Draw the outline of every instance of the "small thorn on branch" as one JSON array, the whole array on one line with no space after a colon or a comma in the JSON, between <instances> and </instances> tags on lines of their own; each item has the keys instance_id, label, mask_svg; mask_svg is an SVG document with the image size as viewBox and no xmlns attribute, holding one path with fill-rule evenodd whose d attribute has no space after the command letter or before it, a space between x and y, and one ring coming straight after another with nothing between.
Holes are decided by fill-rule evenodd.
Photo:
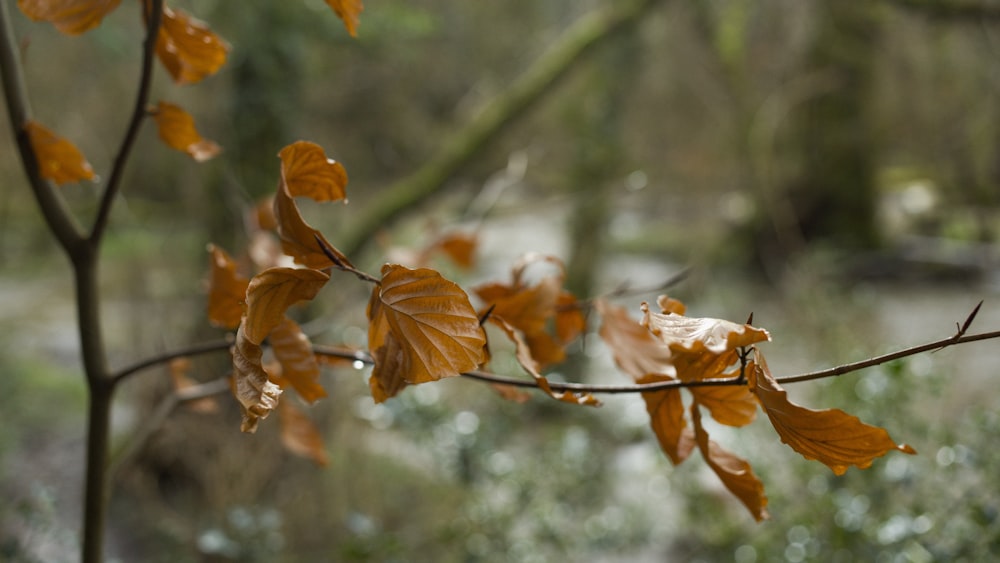
<instances>
[{"instance_id":1,"label":"small thorn on branch","mask_svg":"<svg viewBox=\"0 0 1000 563\"><path fill-rule=\"evenodd\" d=\"M959 338L965 334L970 327L972 323L977 315L984 301L982 299L974 308L969 315L963 324L959 329L955 337Z\"/></svg>"}]
</instances>

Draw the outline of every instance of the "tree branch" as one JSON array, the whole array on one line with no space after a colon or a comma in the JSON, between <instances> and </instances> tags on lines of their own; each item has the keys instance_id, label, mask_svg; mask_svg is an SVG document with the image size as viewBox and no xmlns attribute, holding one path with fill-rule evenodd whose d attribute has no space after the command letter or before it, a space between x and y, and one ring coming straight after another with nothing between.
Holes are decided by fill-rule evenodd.
<instances>
[{"instance_id":1,"label":"tree branch","mask_svg":"<svg viewBox=\"0 0 1000 563\"><path fill-rule=\"evenodd\" d=\"M950 337L907 348L894 352L824 370L775 378L778 383L795 383L837 376L887 363L891 361L930 351L942 349L950 346L1000 338L1000 330L969 335L958 333ZM566 382L548 382L552 390L577 393L620 394L649 392L694 387L746 385L746 377L737 376L732 378L720 378L692 381L681 381L677 380L643 384L603 385ZM113 376L117 382L145 370L181 357L190 357L212 353L227 349L233 344L230 339L195 345L164 353L122 369ZM460 374L464 377L494 384L528 388L539 388L538 383L533 379L508 376L478 370ZM316 355L362 362L368 366L374 363L371 355L363 351L344 347L313 345L313 351Z\"/></svg>"},{"instance_id":2,"label":"tree branch","mask_svg":"<svg viewBox=\"0 0 1000 563\"><path fill-rule=\"evenodd\" d=\"M0 0L0 70L8 115L23 167L32 191L49 229L66 252L71 255L75 254L84 242L84 232L69 209L62 195L53 184L40 176L38 162L25 127L31 116L25 82L7 2Z\"/></svg>"},{"instance_id":3,"label":"tree branch","mask_svg":"<svg viewBox=\"0 0 1000 563\"><path fill-rule=\"evenodd\" d=\"M155 50L161 24L164 0L151 0L143 3L143 10L150 10L146 13L147 31L144 46L140 79L132 114L120 147L113 162L109 178L104 190L97 215L89 237L90 244L97 245L106 229L115 198L119 191L125 167L130 156L143 121L148 115L147 107L150 95L155 57Z\"/></svg>"}]
</instances>

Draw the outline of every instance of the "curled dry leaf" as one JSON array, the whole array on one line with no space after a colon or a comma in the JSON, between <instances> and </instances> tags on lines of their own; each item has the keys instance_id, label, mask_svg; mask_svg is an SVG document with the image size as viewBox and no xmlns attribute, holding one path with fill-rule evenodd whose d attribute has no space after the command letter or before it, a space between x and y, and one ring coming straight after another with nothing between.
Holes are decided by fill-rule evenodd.
<instances>
[{"instance_id":1,"label":"curled dry leaf","mask_svg":"<svg viewBox=\"0 0 1000 563\"><path fill-rule=\"evenodd\" d=\"M286 316L271 332L269 336L269 342L276 359L282 365L282 378L290 384L306 402L311 403L327 395L326 390L319 384L320 369L310 341L302 331L300 326Z\"/></svg>"},{"instance_id":2,"label":"curled dry leaf","mask_svg":"<svg viewBox=\"0 0 1000 563\"><path fill-rule=\"evenodd\" d=\"M727 489L743 503L757 521L761 521L769 517L766 507L768 502L764 492L763 483L756 477L747 461L726 450L710 439L701 422L701 415L697 404L692 404L690 411L694 428L695 440L702 455L708 464L720 478Z\"/></svg>"},{"instance_id":3,"label":"curled dry leaf","mask_svg":"<svg viewBox=\"0 0 1000 563\"><path fill-rule=\"evenodd\" d=\"M387 263L382 269L382 282L375 286L368 306L369 328L369 347L374 359L371 381L373 395L377 401L393 396L407 384L418 384L458 375L480 365L484 357L485 335L465 292L457 285L430 269L411 269Z\"/></svg>"},{"instance_id":4,"label":"curled dry leaf","mask_svg":"<svg viewBox=\"0 0 1000 563\"><path fill-rule=\"evenodd\" d=\"M68 35L78 35L98 26L106 15L114 10L120 4L120 0L18 0L18 6L27 17L35 21L44 21L52 24L61 32Z\"/></svg>"},{"instance_id":5,"label":"curled dry leaf","mask_svg":"<svg viewBox=\"0 0 1000 563\"><path fill-rule=\"evenodd\" d=\"M155 109L153 116L157 123L159 136L168 146L187 154L197 162L202 162L210 159L221 153L221 147L213 141L205 139L197 132L192 116L178 106L170 103L161 101Z\"/></svg>"},{"instance_id":6,"label":"curled dry leaf","mask_svg":"<svg viewBox=\"0 0 1000 563\"><path fill-rule=\"evenodd\" d=\"M177 84L188 84L195 83L216 73L225 62L230 48L228 44L214 33L206 24L181 11L176 11L164 6L161 26L156 45L156 55Z\"/></svg>"},{"instance_id":7,"label":"curled dry leaf","mask_svg":"<svg viewBox=\"0 0 1000 563\"><path fill-rule=\"evenodd\" d=\"M94 171L89 163L78 149L69 141L57 135L37 122L30 120L23 125L38 164L38 172L40 177L60 185L85 180L91 180L95 178Z\"/></svg>"},{"instance_id":8,"label":"curled dry leaf","mask_svg":"<svg viewBox=\"0 0 1000 563\"><path fill-rule=\"evenodd\" d=\"M330 462L324 445L322 436L315 424L304 414L300 408L290 401L282 401L278 409L279 415L281 441L285 448L296 455L309 459L321 466L325 466Z\"/></svg>"},{"instance_id":9,"label":"curled dry leaf","mask_svg":"<svg viewBox=\"0 0 1000 563\"><path fill-rule=\"evenodd\" d=\"M297 302L313 299L329 279L328 275L318 270L290 268L271 268L256 275L249 283L246 294L247 312L241 328L248 340L259 345L277 325L283 321L288 308Z\"/></svg>"},{"instance_id":10,"label":"curled dry leaf","mask_svg":"<svg viewBox=\"0 0 1000 563\"><path fill-rule=\"evenodd\" d=\"M281 164L281 176L286 190L291 197L305 196L319 202L339 201L346 198L347 173L342 164L326 157L324 150L317 144L306 141L298 141L284 147L279 153Z\"/></svg>"},{"instance_id":11,"label":"curled dry leaf","mask_svg":"<svg viewBox=\"0 0 1000 563\"><path fill-rule=\"evenodd\" d=\"M348 32L352 37L356 37L356 32L359 21L359 15L364 10L362 0L326 0L326 2L343 22Z\"/></svg>"},{"instance_id":12,"label":"curled dry leaf","mask_svg":"<svg viewBox=\"0 0 1000 563\"><path fill-rule=\"evenodd\" d=\"M265 419L277 405L282 390L270 380L262 364L262 350L259 344L246 337L243 324L237 331L236 340L232 350L234 371L234 394L241 406L243 414L241 432L255 433L260 419Z\"/></svg>"},{"instance_id":13,"label":"curled dry leaf","mask_svg":"<svg viewBox=\"0 0 1000 563\"><path fill-rule=\"evenodd\" d=\"M862 469L870 467L874 459L892 450L896 450L909 454L916 454L915 450L904 444L897 445L884 429L863 423L858 418L838 409L812 410L796 405L788 400L786 391L774 380L761 353L755 350L754 360L748 367L748 383L783 442L787 444L807 459L821 461L838 475L844 474L849 466L854 465Z\"/></svg>"},{"instance_id":14,"label":"curled dry leaf","mask_svg":"<svg viewBox=\"0 0 1000 563\"><path fill-rule=\"evenodd\" d=\"M304 221L294 200L291 196L282 179L275 196L273 206L279 236L283 252L293 258L295 262L313 269L325 269L335 266L344 266L353 267L347 257L331 245L322 234ZM335 264L323 249L321 244L336 258L339 264Z\"/></svg>"},{"instance_id":15,"label":"curled dry leaf","mask_svg":"<svg viewBox=\"0 0 1000 563\"><path fill-rule=\"evenodd\" d=\"M685 410L679 389L666 389L661 391L643 392L642 395L650 418L651 426L661 447L673 464L678 465L684 461L690 454L695 444L694 436L690 429L686 427ZM676 380L671 377L653 374L649 374L636 379L641 384Z\"/></svg>"},{"instance_id":16,"label":"curled dry leaf","mask_svg":"<svg viewBox=\"0 0 1000 563\"><path fill-rule=\"evenodd\" d=\"M642 309L644 316L642 323L652 334L660 339L675 352L698 353L705 351L715 354L720 354L759 342L770 340L770 336L766 330L721 319L688 317L673 313L665 314L651 312L647 304L643 302Z\"/></svg>"},{"instance_id":17,"label":"curled dry leaf","mask_svg":"<svg viewBox=\"0 0 1000 563\"><path fill-rule=\"evenodd\" d=\"M211 260L209 290L207 306L207 312L209 320L212 324L223 328L234 329L238 327L244 312L244 304L249 280L238 274L236 263L225 251L218 247L210 244L208 248Z\"/></svg>"}]
</instances>

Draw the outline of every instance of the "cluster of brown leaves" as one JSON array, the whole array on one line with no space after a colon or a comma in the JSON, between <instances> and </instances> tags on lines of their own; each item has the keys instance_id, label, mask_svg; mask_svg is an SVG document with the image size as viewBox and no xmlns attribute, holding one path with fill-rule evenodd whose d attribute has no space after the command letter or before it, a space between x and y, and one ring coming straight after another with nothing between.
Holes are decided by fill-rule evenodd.
<instances>
[{"instance_id":1,"label":"cluster of brown leaves","mask_svg":"<svg viewBox=\"0 0 1000 563\"><path fill-rule=\"evenodd\" d=\"M510 283L488 283L472 290L482 307L475 309L466 291L431 268L386 264L378 278L360 271L318 231L305 222L294 199L301 196L319 202L345 201L348 176L342 165L326 157L322 147L301 140L280 151L280 177L274 199L260 209L249 256L257 274L248 279L225 251L212 245L208 317L213 324L237 332L233 352L233 391L243 410L242 431L251 432L275 409L279 409L283 443L293 452L326 464L321 434L298 406L279 397L290 387L308 404L327 395L320 381L320 362L307 335L287 313L297 303L314 299L336 269L351 273L373 284L368 306L368 346L373 364L369 383L374 401L384 401L408 387L487 368L490 358L485 322L499 330L513 345L517 359L536 387L555 400L594 407L600 403L590 394L556 390L542 372L565 359L567 346L585 332L587 320L582 312L591 306L602 319L599 334L612 351L617 365L639 385L658 442L673 464L683 463L696 448L726 486L759 521L767 517L765 490L748 463L710 439L701 418L703 409L720 424L738 427L751 423L760 407L783 441L806 458L824 463L839 475L852 465L863 469L890 450L914 453L907 445L897 445L884 429L871 426L838 409L811 410L792 403L770 372L757 344L771 339L765 329L718 319L687 317L682 303L662 296L657 313L644 304L642 321L633 321L625 310L600 299L584 305L563 288L564 272L559 259L530 255L513 266ZM177 84L192 84L216 73L225 62L230 47L205 24L181 11L164 7L154 53ZM31 120L21 126L32 146L41 178L61 184L95 178L92 167L73 144ZM63 33L75 35L96 27L121 0L18 0L19 7L30 19L49 22ZM200 162L216 156L221 148L198 133L192 117L177 105L162 101L147 111L156 121L162 141ZM445 235L417 256L421 264L434 252L443 252L467 268L475 248L474 236ZM353 37L362 7L360 0L326 0ZM171 371L178 389L192 384L179 364ZM531 281L527 270L547 267L555 271ZM522 398L508 388L497 386L505 397ZM153 2L142 0L147 23ZM687 408L680 393L683 386L691 394ZM272 353L265 363L265 340Z\"/></svg>"},{"instance_id":2,"label":"cluster of brown leaves","mask_svg":"<svg viewBox=\"0 0 1000 563\"><path fill-rule=\"evenodd\" d=\"M215 74L226 62L230 46L204 23L184 12L164 5L155 47L156 57L177 84L193 84ZM29 121L20 125L31 145L36 159L39 177L61 185L96 178L92 166L74 144L37 122ZM61 32L68 35L82 34L98 26L106 16L118 7L120 0L18 0L19 9L30 19L50 23ZM201 136L195 127L193 118L179 106L162 101L147 110L157 123L160 138L170 147L185 153L198 162L213 158L222 150L216 143ZM361 0L326 0L353 37L356 33L359 15L363 9ZM143 0L143 11L147 21L152 2Z\"/></svg>"},{"instance_id":3,"label":"cluster of brown leaves","mask_svg":"<svg viewBox=\"0 0 1000 563\"><path fill-rule=\"evenodd\" d=\"M385 264L378 278L360 271L319 232L304 221L294 198L305 197L321 202L345 200L347 175L340 164L328 159L319 146L301 140L280 151L281 173L270 216L266 212L258 222L269 227L286 258L291 258L300 267L280 267L274 254L262 253L271 263L256 262L263 270L250 280L240 276L232 259L213 246L209 317L218 325L238 329L234 349L235 393L244 410L243 430L251 432L278 404L282 390L292 386L308 403L326 395L319 383L318 362L300 327L285 314L296 302L312 300L337 269L373 283L367 311L369 321L368 346L373 364L369 382L373 399L382 402L412 386L489 368L490 353L484 324L495 327L514 347L516 358L539 390L556 400L593 407L600 403L591 394L556 390L542 372L565 359L567 346L586 331L585 311L590 307L601 317L600 336L610 348L620 369L634 379L645 401L653 430L664 452L675 465L684 462L696 448L727 488L760 520L767 517L765 490L748 463L710 439L702 420L703 410L721 424L737 427L748 425L762 408L783 441L806 458L821 461L839 475L852 465L863 468L892 449L913 454L912 448L894 443L883 429L870 426L839 410L812 410L793 404L770 372L757 344L771 339L767 330L726 320L685 316L685 305L664 295L658 301L658 312L642 304L643 318L636 322L624 309L601 298L585 304L564 289L564 269L558 258L528 254L513 266L510 281L482 284L471 291L480 304L478 311L464 290L432 268ZM265 366L262 360L264 339L271 345L275 361ZM688 406L683 403L682 386L691 394ZM520 397L499 385L504 397ZM298 430L309 425L299 415ZM316 445L318 432L308 431Z\"/></svg>"}]
</instances>

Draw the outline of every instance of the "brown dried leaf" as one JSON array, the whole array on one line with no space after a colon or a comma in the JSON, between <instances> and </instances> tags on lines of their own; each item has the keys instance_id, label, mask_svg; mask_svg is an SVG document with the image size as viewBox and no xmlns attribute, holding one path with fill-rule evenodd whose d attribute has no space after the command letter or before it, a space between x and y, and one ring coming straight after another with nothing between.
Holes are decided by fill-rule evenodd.
<instances>
[{"instance_id":1,"label":"brown dried leaf","mask_svg":"<svg viewBox=\"0 0 1000 563\"><path fill-rule=\"evenodd\" d=\"M241 327L247 339L259 345L277 325L284 320L287 309L292 305L300 301L313 299L329 279L328 275L317 270L288 268L271 268L256 275L249 283L246 294L247 312Z\"/></svg>"},{"instance_id":2,"label":"brown dried leaf","mask_svg":"<svg viewBox=\"0 0 1000 563\"><path fill-rule=\"evenodd\" d=\"M664 343L657 339L642 325L636 320L630 317L625 308L613 305L603 299L596 299L593 304L603 320L598 333L610 349L616 363L621 370L638 381L648 374L659 374L669 377L676 377L676 371L672 363L672 355L669 348Z\"/></svg>"},{"instance_id":3,"label":"brown dried leaf","mask_svg":"<svg viewBox=\"0 0 1000 563\"><path fill-rule=\"evenodd\" d=\"M382 283L375 287L368 306L369 328L369 347L375 361L371 378L373 394L377 401L394 395L406 384L418 384L458 375L476 368L484 359L485 336L475 312L462 289L433 270L427 269L412 270L399 265L387 264L382 269Z\"/></svg>"},{"instance_id":4,"label":"brown dried leaf","mask_svg":"<svg viewBox=\"0 0 1000 563\"><path fill-rule=\"evenodd\" d=\"M68 183L94 179L95 175L91 165L77 148L69 141L56 135L51 131L35 121L27 121L24 126L26 132L39 167L38 173L40 177L60 185Z\"/></svg>"},{"instance_id":5,"label":"brown dried leaf","mask_svg":"<svg viewBox=\"0 0 1000 563\"><path fill-rule=\"evenodd\" d=\"M352 266L349 260L329 243L322 234L304 221L294 200L289 194L282 180L274 199L274 214L277 221L277 229L283 252L293 258L295 262L310 268L319 270L330 268L336 264L323 252L320 242L337 258L341 265Z\"/></svg>"},{"instance_id":6,"label":"brown dried leaf","mask_svg":"<svg viewBox=\"0 0 1000 563\"><path fill-rule=\"evenodd\" d=\"M642 309L644 316L642 323L657 337L670 347L674 352L693 353L698 354L705 351L715 354L719 354L758 342L770 340L770 336L766 330L721 319L686 317L675 313L663 314L651 312L647 304L643 302Z\"/></svg>"},{"instance_id":7,"label":"brown dried leaf","mask_svg":"<svg viewBox=\"0 0 1000 563\"><path fill-rule=\"evenodd\" d=\"M563 277L562 263L556 258L532 253L518 261L512 270L512 281L510 285L498 283L485 284L474 289L477 296L485 303L490 311L490 316L500 318L522 334L532 357L538 364L540 369L548 365L559 363L565 359L565 346L580 333L574 329L583 323L582 314L565 305L575 303L575 297L562 289ZM558 266L559 274L541 278L535 285L528 285L521 279L529 265L545 262ZM554 320L555 334L549 333L549 323Z\"/></svg>"},{"instance_id":8,"label":"brown dried leaf","mask_svg":"<svg viewBox=\"0 0 1000 563\"><path fill-rule=\"evenodd\" d=\"M241 405L243 413L243 420L241 424L241 432L255 433L260 419L265 419L277 405L282 390L268 379L268 375L261 364L262 350L258 343L252 341L244 334L244 324L237 331L236 341L232 350L234 371L234 394Z\"/></svg>"},{"instance_id":9,"label":"brown dried leaf","mask_svg":"<svg viewBox=\"0 0 1000 563\"><path fill-rule=\"evenodd\" d=\"M473 268L476 249L478 245L478 237L471 233L453 232L438 237L425 248L414 260L419 264L426 264L437 251L444 254L459 267L465 270Z\"/></svg>"},{"instance_id":10,"label":"brown dried leaf","mask_svg":"<svg viewBox=\"0 0 1000 563\"><path fill-rule=\"evenodd\" d=\"M217 156L221 151L221 147L213 141L205 139L197 132L192 116L178 106L170 103L161 101L155 109L153 115L157 123L160 138L170 147L185 153L192 157L196 162L202 162Z\"/></svg>"},{"instance_id":11,"label":"brown dried leaf","mask_svg":"<svg viewBox=\"0 0 1000 563\"><path fill-rule=\"evenodd\" d=\"M294 454L311 460L320 466L326 466L330 461L324 445L323 438L315 424L291 401L282 401L279 406L279 419L281 430L281 440L284 447Z\"/></svg>"},{"instance_id":12,"label":"brown dried leaf","mask_svg":"<svg viewBox=\"0 0 1000 563\"><path fill-rule=\"evenodd\" d=\"M707 408L714 419L721 424L738 427L748 424L755 419L758 405L754 396L745 385L728 385L724 386L702 386L688 388L694 398L695 402Z\"/></svg>"},{"instance_id":13,"label":"brown dried leaf","mask_svg":"<svg viewBox=\"0 0 1000 563\"><path fill-rule=\"evenodd\" d=\"M279 153L282 179L289 195L293 197L304 196L319 202L339 201L345 199L348 180L346 171L340 163L326 157L324 150L317 144L305 141L298 141L284 147Z\"/></svg>"},{"instance_id":14,"label":"brown dried leaf","mask_svg":"<svg viewBox=\"0 0 1000 563\"><path fill-rule=\"evenodd\" d=\"M679 465L689 456L695 444L694 436L690 429L686 428L685 411L679 388L658 391L646 392L641 393L650 417L651 426L662 448L674 465ZM674 381L674 378L660 375L650 374L637 378L637 383L643 384L664 381Z\"/></svg>"},{"instance_id":15,"label":"brown dried leaf","mask_svg":"<svg viewBox=\"0 0 1000 563\"><path fill-rule=\"evenodd\" d=\"M61 32L68 35L78 35L98 26L106 15L114 10L120 4L120 0L18 0L18 6L27 17L35 21L43 21L51 23Z\"/></svg>"},{"instance_id":16,"label":"brown dried leaf","mask_svg":"<svg viewBox=\"0 0 1000 563\"><path fill-rule=\"evenodd\" d=\"M181 84L195 83L217 72L225 62L230 48L228 44L214 33L206 24L181 11L176 11L164 6L161 26L156 45L156 54L176 83Z\"/></svg>"},{"instance_id":17,"label":"brown dried leaf","mask_svg":"<svg viewBox=\"0 0 1000 563\"><path fill-rule=\"evenodd\" d=\"M299 325L290 319L286 317L270 332L269 341L276 359L282 365L282 376L298 393L305 401L312 403L320 398L328 396L325 390L319 383L320 369L310 341L302 331Z\"/></svg>"},{"instance_id":18,"label":"brown dried leaf","mask_svg":"<svg viewBox=\"0 0 1000 563\"><path fill-rule=\"evenodd\" d=\"M691 414L696 442L705 460L720 478L727 489L743 503L757 521L761 521L769 517L766 507L768 502L764 492L763 484L754 474L748 462L726 450L709 438L701 423L701 415L697 404L691 404Z\"/></svg>"},{"instance_id":19,"label":"brown dried leaf","mask_svg":"<svg viewBox=\"0 0 1000 563\"><path fill-rule=\"evenodd\" d=\"M782 440L805 458L822 462L838 475L844 474L849 466L854 465L862 469L870 467L874 459L894 449L909 454L916 454L915 450L908 445L895 443L884 429L863 423L856 417L838 409L811 410L789 402L786 391L775 381L769 370L762 354L755 350L754 361L747 367L749 388L756 396Z\"/></svg>"},{"instance_id":20,"label":"brown dried leaf","mask_svg":"<svg viewBox=\"0 0 1000 563\"><path fill-rule=\"evenodd\" d=\"M530 347L516 329L503 319L491 316L489 321L500 328L515 345L516 353L516 358L521 366L534 378L539 388L551 398L572 404L599 407L601 402L589 393L575 393L567 391L554 391L547 378L542 375L539 370L539 363L530 351Z\"/></svg>"},{"instance_id":21,"label":"brown dried leaf","mask_svg":"<svg viewBox=\"0 0 1000 563\"><path fill-rule=\"evenodd\" d=\"M240 323L244 312L244 303L249 280L237 273L235 261L222 249L211 244L207 247L211 257L211 273L207 306L208 319L214 325L228 329L236 329Z\"/></svg>"},{"instance_id":22,"label":"brown dried leaf","mask_svg":"<svg viewBox=\"0 0 1000 563\"><path fill-rule=\"evenodd\" d=\"M347 30L352 37L356 37L356 32L359 21L359 15L364 10L362 0L326 0L326 2L343 22Z\"/></svg>"}]
</instances>

